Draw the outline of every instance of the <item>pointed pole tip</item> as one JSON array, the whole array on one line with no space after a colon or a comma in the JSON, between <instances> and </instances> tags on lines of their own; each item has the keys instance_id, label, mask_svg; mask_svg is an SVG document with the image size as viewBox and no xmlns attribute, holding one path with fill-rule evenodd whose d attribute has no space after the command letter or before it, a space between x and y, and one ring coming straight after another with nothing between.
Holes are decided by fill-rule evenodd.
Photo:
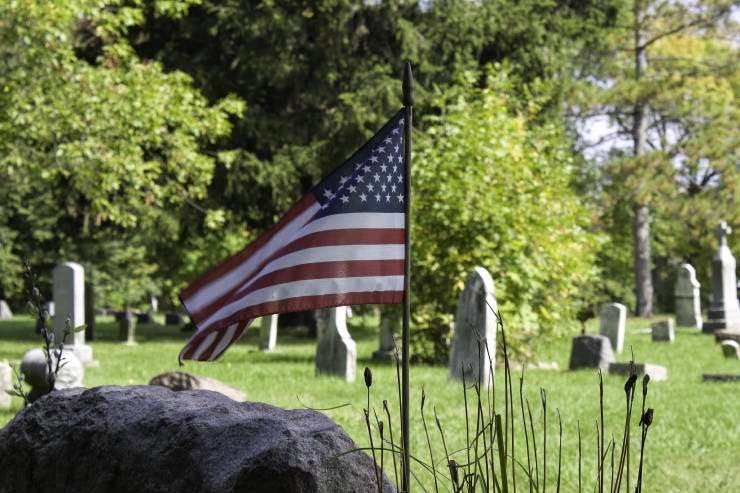
<instances>
[{"instance_id":1,"label":"pointed pole tip","mask_svg":"<svg viewBox=\"0 0 740 493\"><path fill-rule=\"evenodd\" d=\"M403 102L404 106L413 106L414 104L413 81L412 66L410 61L406 61L404 66L403 87Z\"/></svg>"}]
</instances>

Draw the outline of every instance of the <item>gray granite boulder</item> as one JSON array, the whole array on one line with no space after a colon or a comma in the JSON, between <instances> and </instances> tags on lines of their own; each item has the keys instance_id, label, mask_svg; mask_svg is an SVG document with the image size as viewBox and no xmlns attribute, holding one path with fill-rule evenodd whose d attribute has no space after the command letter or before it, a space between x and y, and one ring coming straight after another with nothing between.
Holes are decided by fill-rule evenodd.
<instances>
[{"instance_id":1,"label":"gray granite boulder","mask_svg":"<svg viewBox=\"0 0 740 493\"><path fill-rule=\"evenodd\" d=\"M0 493L56 493L60 492L153 493L177 492L222 493L238 492L263 493L341 492L373 493L377 491L374 461L364 452L345 453L357 447L344 431L323 414L310 410L285 410L262 403L238 403L218 393L202 390L175 392L159 386L103 387L89 389L71 389L52 392L22 411L0 432ZM394 492L394 488L384 476L383 491Z\"/></svg>"}]
</instances>

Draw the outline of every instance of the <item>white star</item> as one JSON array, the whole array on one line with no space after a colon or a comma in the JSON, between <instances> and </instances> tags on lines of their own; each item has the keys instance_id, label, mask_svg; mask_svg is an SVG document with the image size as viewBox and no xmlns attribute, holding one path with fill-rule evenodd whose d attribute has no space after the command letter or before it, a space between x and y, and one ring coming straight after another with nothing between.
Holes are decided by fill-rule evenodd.
<instances>
[{"instance_id":1,"label":"white star","mask_svg":"<svg viewBox=\"0 0 740 493\"><path fill-rule=\"evenodd\" d=\"M399 150L399 145L397 144L394 148L395 152L399 153L398 152Z\"/></svg>"},{"instance_id":2,"label":"white star","mask_svg":"<svg viewBox=\"0 0 740 493\"><path fill-rule=\"evenodd\" d=\"M386 202L390 202L390 195L386 195Z\"/></svg>"},{"instance_id":3,"label":"white star","mask_svg":"<svg viewBox=\"0 0 740 493\"><path fill-rule=\"evenodd\" d=\"M396 165L394 165L393 168L393 173L397 173L398 166Z\"/></svg>"},{"instance_id":4,"label":"white star","mask_svg":"<svg viewBox=\"0 0 740 493\"><path fill-rule=\"evenodd\" d=\"M355 166L355 170L358 170L362 165L362 163L357 163Z\"/></svg>"},{"instance_id":5,"label":"white star","mask_svg":"<svg viewBox=\"0 0 740 493\"><path fill-rule=\"evenodd\" d=\"M366 194L362 193L359 196L361 202L366 202L367 196Z\"/></svg>"},{"instance_id":6,"label":"white star","mask_svg":"<svg viewBox=\"0 0 740 493\"><path fill-rule=\"evenodd\" d=\"M340 179L340 181L343 185L349 178L350 177L343 176Z\"/></svg>"},{"instance_id":7,"label":"white star","mask_svg":"<svg viewBox=\"0 0 740 493\"><path fill-rule=\"evenodd\" d=\"M388 162L393 162L394 158L395 159L393 155L391 154L389 154L388 157Z\"/></svg>"},{"instance_id":8,"label":"white star","mask_svg":"<svg viewBox=\"0 0 740 493\"><path fill-rule=\"evenodd\" d=\"M356 179L357 182L360 183L364 182L364 177L362 175L358 175L358 177Z\"/></svg>"},{"instance_id":9,"label":"white star","mask_svg":"<svg viewBox=\"0 0 740 493\"><path fill-rule=\"evenodd\" d=\"M379 202L380 200L380 194L375 194L376 201Z\"/></svg>"},{"instance_id":10,"label":"white star","mask_svg":"<svg viewBox=\"0 0 740 493\"><path fill-rule=\"evenodd\" d=\"M371 156L370 159L371 163L377 163L378 161L378 157L376 156ZM367 172L369 171L369 167L366 166L365 169L366 173Z\"/></svg>"},{"instance_id":11,"label":"white star","mask_svg":"<svg viewBox=\"0 0 740 493\"><path fill-rule=\"evenodd\" d=\"M377 172L374 176L375 181L378 182L380 179L380 175L378 175Z\"/></svg>"},{"instance_id":12,"label":"white star","mask_svg":"<svg viewBox=\"0 0 740 493\"><path fill-rule=\"evenodd\" d=\"M323 193L324 197L329 198L332 196L332 192L328 189L325 189Z\"/></svg>"},{"instance_id":13,"label":"white star","mask_svg":"<svg viewBox=\"0 0 740 493\"><path fill-rule=\"evenodd\" d=\"M387 177L387 181L390 182L391 182L392 178L393 178L391 174L388 174Z\"/></svg>"},{"instance_id":14,"label":"white star","mask_svg":"<svg viewBox=\"0 0 740 493\"><path fill-rule=\"evenodd\" d=\"M367 187L368 191L373 192L374 192L374 185L372 184L368 184Z\"/></svg>"},{"instance_id":15,"label":"white star","mask_svg":"<svg viewBox=\"0 0 740 493\"><path fill-rule=\"evenodd\" d=\"M396 185L392 185L391 187L391 191L394 192L396 192Z\"/></svg>"},{"instance_id":16,"label":"white star","mask_svg":"<svg viewBox=\"0 0 740 493\"><path fill-rule=\"evenodd\" d=\"M385 143L390 144L392 141L393 140L389 137L387 137L384 141Z\"/></svg>"},{"instance_id":17,"label":"white star","mask_svg":"<svg viewBox=\"0 0 740 493\"><path fill-rule=\"evenodd\" d=\"M399 128L395 128L393 129L392 130L392 134L397 135L399 133L400 129Z\"/></svg>"},{"instance_id":18,"label":"white star","mask_svg":"<svg viewBox=\"0 0 740 493\"><path fill-rule=\"evenodd\" d=\"M366 166L363 167L363 171L364 173L368 173L370 171L370 167L366 165ZM377 162L377 157L376 160Z\"/></svg>"},{"instance_id":19,"label":"white star","mask_svg":"<svg viewBox=\"0 0 740 493\"><path fill-rule=\"evenodd\" d=\"M381 185L381 189L384 193L386 190L386 185L384 184Z\"/></svg>"},{"instance_id":20,"label":"white star","mask_svg":"<svg viewBox=\"0 0 740 493\"><path fill-rule=\"evenodd\" d=\"M376 147L372 152L374 153L378 153L380 149L380 147Z\"/></svg>"},{"instance_id":21,"label":"white star","mask_svg":"<svg viewBox=\"0 0 740 493\"><path fill-rule=\"evenodd\" d=\"M349 202L349 198L347 196L344 196L340 197L340 198L342 202L343 203L347 203Z\"/></svg>"},{"instance_id":22,"label":"white star","mask_svg":"<svg viewBox=\"0 0 740 493\"><path fill-rule=\"evenodd\" d=\"M403 202L404 200L404 196L405 195L401 194L397 196L399 202Z\"/></svg>"},{"instance_id":23,"label":"white star","mask_svg":"<svg viewBox=\"0 0 740 493\"><path fill-rule=\"evenodd\" d=\"M402 183L403 181L403 175L399 175L398 178L399 183Z\"/></svg>"},{"instance_id":24,"label":"white star","mask_svg":"<svg viewBox=\"0 0 740 493\"><path fill-rule=\"evenodd\" d=\"M399 121L399 125L402 126L403 126L405 122L405 118L402 117Z\"/></svg>"},{"instance_id":25,"label":"white star","mask_svg":"<svg viewBox=\"0 0 740 493\"><path fill-rule=\"evenodd\" d=\"M380 166L381 172L385 173L387 169L387 165L382 165Z\"/></svg>"},{"instance_id":26,"label":"white star","mask_svg":"<svg viewBox=\"0 0 740 493\"><path fill-rule=\"evenodd\" d=\"M356 189L357 188L353 185L351 185L347 188L349 188L350 193L354 193Z\"/></svg>"},{"instance_id":27,"label":"white star","mask_svg":"<svg viewBox=\"0 0 740 493\"><path fill-rule=\"evenodd\" d=\"M378 148L378 152L383 153L387 152L385 151L385 147L382 146Z\"/></svg>"}]
</instances>

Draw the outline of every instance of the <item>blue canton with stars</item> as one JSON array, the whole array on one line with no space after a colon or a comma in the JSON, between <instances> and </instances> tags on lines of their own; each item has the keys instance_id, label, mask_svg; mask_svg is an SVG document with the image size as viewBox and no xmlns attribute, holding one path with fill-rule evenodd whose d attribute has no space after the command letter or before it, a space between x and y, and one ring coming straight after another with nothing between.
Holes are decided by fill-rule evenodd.
<instances>
[{"instance_id":1,"label":"blue canton with stars","mask_svg":"<svg viewBox=\"0 0 740 493\"><path fill-rule=\"evenodd\" d=\"M322 208L314 217L321 217L335 214L365 212L392 213L401 213L405 212L404 193L405 168L403 158L404 111L402 110L392 119L367 143L311 191Z\"/></svg>"}]
</instances>

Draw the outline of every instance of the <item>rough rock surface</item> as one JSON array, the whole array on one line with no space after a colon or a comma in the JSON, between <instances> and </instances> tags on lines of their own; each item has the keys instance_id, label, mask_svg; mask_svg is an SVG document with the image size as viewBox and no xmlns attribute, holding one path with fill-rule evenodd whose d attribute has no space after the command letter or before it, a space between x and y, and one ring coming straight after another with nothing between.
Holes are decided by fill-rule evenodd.
<instances>
[{"instance_id":1,"label":"rough rock surface","mask_svg":"<svg viewBox=\"0 0 740 493\"><path fill-rule=\"evenodd\" d=\"M86 389L79 388L57 391L43 397L17 415L0 433L0 493L79 491L89 493L228 492L272 493L331 492L377 492L373 460L362 451L336 457L357 447L350 438L326 416L312 410L285 410L262 403L238 403L216 392L197 390L176 392L159 386L105 387ZM385 477L383 491L396 491Z\"/></svg>"}]
</instances>

